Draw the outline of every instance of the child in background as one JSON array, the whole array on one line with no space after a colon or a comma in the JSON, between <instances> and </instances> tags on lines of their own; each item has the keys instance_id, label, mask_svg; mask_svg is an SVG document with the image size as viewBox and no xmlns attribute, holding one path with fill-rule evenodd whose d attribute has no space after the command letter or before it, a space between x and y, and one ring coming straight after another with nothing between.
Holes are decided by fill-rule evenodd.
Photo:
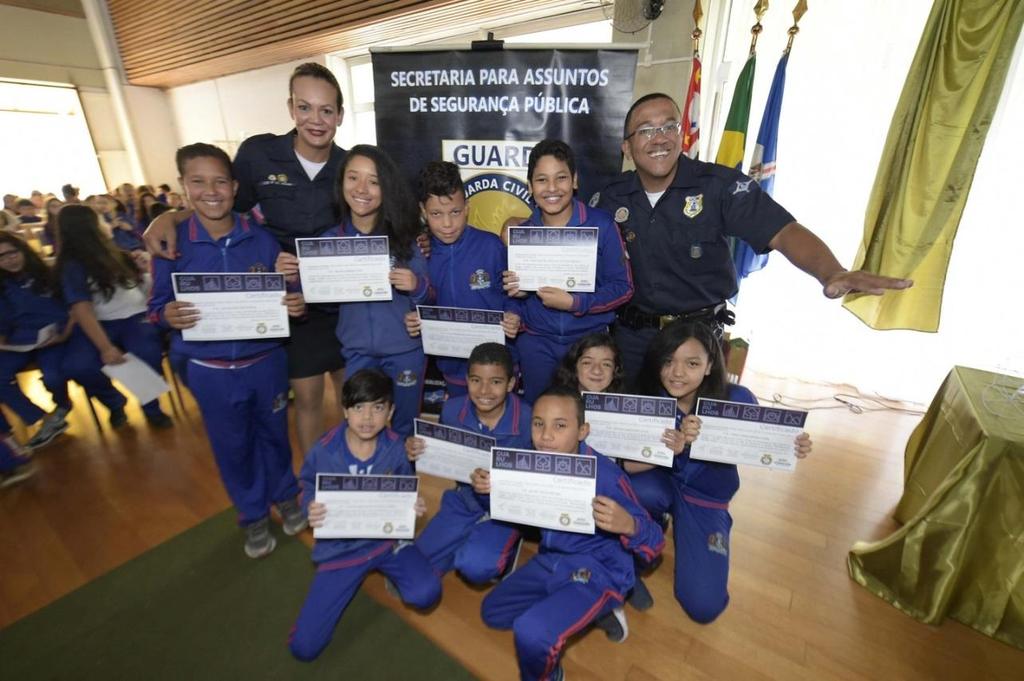
<instances>
[{"instance_id":1,"label":"child in background","mask_svg":"<svg viewBox=\"0 0 1024 681\"><path fill-rule=\"evenodd\" d=\"M736 465L690 459L688 446L699 437L700 419L692 414L699 397L755 404L758 400L748 389L727 381L721 348L710 327L698 322L678 321L663 328L652 340L636 381L639 394L674 397L677 401L676 430L665 430L662 442L676 454L672 470L632 461L623 463L644 506L655 519L670 511L675 545L675 597L688 615L699 623L712 622L728 605L729 536L732 522L727 505L740 486ZM808 433L801 433L795 440L796 457L803 458L813 449Z\"/></svg>"},{"instance_id":2,"label":"child in background","mask_svg":"<svg viewBox=\"0 0 1024 681\"><path fill-rule=\"evenodd\" d=\"M514 340L519 329L518 301L505 295L501 282L502 273L507 269L507 250L498 236L467 224L468 213L465 192L458 166L449 162L430 162L422 170L419 177L419 207L430 233L430 258L426 261L434 298L428 302L441 306L505 311L502 326L507 337ZM439 356L437 365L445 379L448 398L466 395L466 359ZM406 327L411 337L419 336L421 323L415 310L406 315Z\"/></svg>"},{"instance_id":3,"label":"child in background","mask_svg":"<svg viewBox=\"0 0 1024 681\"><path fill-rule=\"evenodd\" d=\"M420 341L409 336L405 326L405 315L428 299L430 286L426 263L415 242L418 223L415 204L396 165L381 149L370 145L357 145L349 151L340 170L337 187L342 219L341 224L320 235L324 237L387 236L392 262L390 280L393 290L391 301L340 303L337 330L347 371L356 372L365 368L378 368L389 376L395 383L393 430L405 437L412 433L412 418L419 414L426 362ZM277 270L292 278L298 274L298 261L295 255L283 253L278 257Z\"/></svg>"},{"instance_id":4,"label":"child in background","mask_svg":"<svg viewBox=\"0 0 1024 681\"><path fill-rule=\"evenodd\" d=\"M484 585L515 566L522 540L520 531L513 525L489 519L489 496L475 494L471 486L461 482L443 494L440 509L416 540L417 545L430 561L435 571L441 575L454 568L471 583ZM467 363L468 395L450 398L443 404L440 424L475 432L495 439L499 447L530 449L531 409L512 392L515 385L511 355L505 346L495 343L485 343L474 348ZM411 462L422 456L425 446L422 438L410 437L406 442L406 452Z\"/></svg>"},{"instance_id":5,"label":"child in background","mask_svg":"<svg viewBox=\"0 0 1024 681\"><path fill-rule=\"evenodd\" d=\"M148 364L158 375L162 373L162 339L159 329L146 319L146 309L149 281L131 256L119 250L101 230L98 213L83 204L70 204L62 208L58 216L59 253L55 267L63 285L64 300L81 332L72 334L65 357L65 372L67 377L80 383L109 409L111 427L118 428L128 423L124 410L125 398L107 381L96 381L95 376L102 365L125 363L124 352L130 352ZM173 421L160 409L159 400L155 399L142 406L147 422L155 428L169 428Z\"/></svg>"},{"instance_id":6,"label":"child in background","mask_svg":"<svg viewBox=\"0 0 1024 681\"><path fill-rule=\"evenodd\" d=\"M99 214L111 227L111 233L114 243L121 249L127 252L145 252L145 247L134 225L128 218L121 203L112 197L104 194L96 196L94 208Z\"/></svg>"},{"instance_id":7,"label":"child in background","mask_svg":"<svg viewBox=\"0 0 1024 681\"><path fill-rule=\"evenodd\" d=\"M555 368L573 343L587 334L606 330L614 317L614 310L629 300L633 293L632 276L618 229L610 214L600 209L590 208L574 197L578 184L574 153L564 141L547 139L533 147L528 164L528 179L536 207L524 226L571 227L586 226L599 228L595 293L570 292L556 287L544 287L528 295L520 292L516 272L504 272L504 288L510 296L526 298L522 301L523 332L516 343L523 363L524 398L530 403L550 384Z\"/></svg>"},{"instance_id":8,"label":"child in background","mask_svg":"<svg viewBox=\"0 0 1024 681\"><path fill-rule=\"evenodd\" d=\"M180 180L196 211L189 220L178 225L177 260L153 259L154 285L148 308L151 322L175 330L171 338L172 365L184 367L183 378L197 400L223 483L239 513L239 523L246 531L245 553L253 559L268 555L277 543L270 531L268 513L272 505L277 505L285 534L294 535L307 527L306 519L297 500L298 485L292 469L287 414L287 361L282 339L222 341L184 341L181 330L193 327L199 319L194 304L175 301L171 274L178 272L265 272L272 269L281 247L269 233L232 212L236 185L229 156L216 146L199 143L179 148L176 157ZM292 317L305 312L301 293L289 293L282 300Z\"/></svg>"},{"instance_id":9,"label":"child in background","mask_svg":"<svg viewBox=\"0 0 1024 681\"><path fill-rule=\"evenodd\" d=\"M649 561L662 551L663 534L636 499L626 474L610 460L583 443L590 429L584 421L584 403L576 389L553 385L539 397L534 406L531 431L534 449L550 452L594 455L597 460L596 493L593 504L596 533L589 535L541 528L540 553L497 585L483 600L481 611L485 624L496 629L513 629L521 679L562 679L560 660L566 641L600 617L614 611L621 613L621 605L634 580L633 554L640 554ZM489 475L475 486L478 492L490 492Z\"/></svg>"},{"instance_id":10,"label":"child in background","mask_svg":"<svg viewBox=\"0 0 1024 681\"><path fill-rule=\"evenodd\" d=\"M316 539L312 554L317 571L289 639L290 650L296 658L306 661L314 660L329 643L344 611L369 572L380 571L390 580L405 603L420 609L429 608L441 598L441 582L427 560L413 542L375 539ZM315 482L317 473L360 475L413 475L412 465L407 461L401 437L386 427L394 409L391 378L377 370L364 369L352 374L343 387L344 422L327 433L308 453L301 471L302 501L308 513L310 525L315 528L323 525L328 513L324 504L315 501ZM416 514L421 517L426 508L420 498L416 501Z\"/></svg>"},{"instance_id":11,"label":"child in background","mask_svg":"<svg viewBox=\"0 0 1024 681\"><path fill-rule=\"evenodd\" d=\"M553 379L553 384L571 387L579 391L621 393L624 388L624 373L618 348L610 334L603 332L587 335L574 343L560 363Z\"/></svg>"},{"instance_id":12,"label":"child in background","mask_svg":"<svg viewBox=\"0 0 1024 681\"><path fill-rule=\"evenodd\" d=\"M41 420L42 425L29 441L28 446L34 448L45 446L69 428L66 417L72 407L68 394L67 383L62 367L66 341L72 330L52 270L24 240L13 234L0 232L0 345L34 345L42 328L55 324L57 332L42 346L28 352L0 351L0 403L6 404L29 427ZM49 415L23 394L17 382L17 373L33 362L40 368L44 385L51 394L56 407Z\"/></svg>"},{"instance_id":13,"label":"child in background","mask_svg":"<svg viewBox=\"0 0 1024 681\"><path fill-rule=\"evenodd\" d=\"M42 218L39 217L38 210L34 204L30 199L18 199L16 206L21 225L32 224L42 222Z\"/></svg>"}]
</instances>

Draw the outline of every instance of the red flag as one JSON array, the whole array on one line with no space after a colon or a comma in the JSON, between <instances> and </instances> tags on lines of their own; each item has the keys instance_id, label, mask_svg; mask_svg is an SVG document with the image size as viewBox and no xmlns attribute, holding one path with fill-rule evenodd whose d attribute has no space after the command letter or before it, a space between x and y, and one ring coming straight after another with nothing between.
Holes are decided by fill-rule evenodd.
<instances>
[{"instance_id":1,"label":"red flag","mask_svg":"<svg viewBox=\"0 0 1024 681\"><path fill-rule=\"evenodd\" d=\"M699 151L699 110L701 71L701 63L699 58L695 55L692 60L691 75L682 114L682 152L691 159L697 159Z\"/></svg>"}]
</instances>

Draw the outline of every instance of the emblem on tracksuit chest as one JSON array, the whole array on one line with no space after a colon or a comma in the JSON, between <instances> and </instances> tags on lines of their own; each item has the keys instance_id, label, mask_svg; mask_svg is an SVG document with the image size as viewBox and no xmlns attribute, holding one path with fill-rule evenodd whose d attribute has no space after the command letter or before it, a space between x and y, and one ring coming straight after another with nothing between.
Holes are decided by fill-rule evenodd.
<instances>
[{"instance_id":1,"label":"emblem on tracksuit chest","mask_svg":"<svg viewBox=\"0 0 1024 681\"><path fill-rule=\"evenodd\" d=\"M402 371L397 374L395 381L396 384L401 387L411 387L417 384L417 374L412 370L408 369Z\"/></svg>"},{"instance_id":2,"label":"emblem on tracksuit chest","mask_svg":"<svg viewBox=\"0 0 1024 681\"><path fill-rule=\"evenodd\" d=\"M491 284L491 276L483 269L477 269L469 275L469 286L471 290L480 290L490 288Z\"/></svg>"}]
</instances>

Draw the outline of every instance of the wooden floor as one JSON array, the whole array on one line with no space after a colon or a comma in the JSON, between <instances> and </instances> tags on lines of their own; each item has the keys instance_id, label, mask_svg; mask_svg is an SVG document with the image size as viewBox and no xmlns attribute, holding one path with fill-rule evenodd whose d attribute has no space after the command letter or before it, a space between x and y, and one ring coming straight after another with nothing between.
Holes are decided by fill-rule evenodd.
<instances>
[{"instance_id":1,"label":"wooden floor","mask_svg":"<svg viewBox=\"0 0 1024 681\"><path fill-rule=\"evenodd\" d=\"M564 660L568 678L643 681L686 679L864 680L1024 679L1024 653L951 621L935 628L918 623L856 585L847 575L845 557L854 540L880 538L896 528L889 515L902 490L902 447L920 416L888 412L857 415L845 410L813 411L807 426L815 441L815 453L793 474L743 469L742 487L733 504L731 606L713 625L698 625L687 619L672 598L672 542L663 565L648 581L657 605L645 614L628 610L631 634L625 644L610 644L599 631L588 634L571 644ZM38 475L18 486L0 491L0 628L11 623L229 506L219 481L194 403L187 396L185 413L175 413L176 428L161 432L149 431L137 408L130 409L131 427L121 432L98 434L79 393L69 434L37 454ZM486 630L478 615L483 593L448 575L442 605L427 616L408 611L386 595L380 577L370 577L366 588L375 598L395 610L483 679L517 679L511 634ZM750 376L744 382L762 397L777 392L803 398L830 397L838 388ZM425 485L429 508L435 509L444 484L428 479ZM31 393L42 403L44 393L34 384ZM305 593L295 593L296 613Z\"/></svg>"}]
</instances>

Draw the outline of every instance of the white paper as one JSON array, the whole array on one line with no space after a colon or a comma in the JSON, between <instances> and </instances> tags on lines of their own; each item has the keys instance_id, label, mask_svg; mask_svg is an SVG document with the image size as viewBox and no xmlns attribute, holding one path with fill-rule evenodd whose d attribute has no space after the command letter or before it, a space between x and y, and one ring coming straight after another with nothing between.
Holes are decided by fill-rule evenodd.
<instances>
[{"instance_id":1,"label":"white paper","mask_svg":"<svg viewBox=\"0 0 1024 681\"><path fill-rule=\"evenodd\" d=\"M475 346L488 342L505 344L505 334L500 324L503 317L503 311L429 306L416 306L421 320L421 334L423 349L426 354L467 359Z\"/></svg>"},{"instance_id":2,"label":"white paper","mask_svg":"<svg viewBox=\"0 0 1024 681\"><path fill-rule=\"evenodd\" d=\"M583 397L586 409L586 421L590 426L590 433L585 441L594 449L607 456L667 467L673 466L674 453L660 440L665 430L675 428L676 403L675 399L621 394L584 392Z\"/></svg>"},{"instance_id":3,"label":"white paper","mask_svg":"<svg viewBox=\"0 0 1024 681\"><path fill-rule=\"evenodd\" d=\"M702 398L698 400L695 412L701 421L700 434L691 446L690 459L763 467L790 471L795 470L797 461L794 448L795 438L802 432L807 415L806 411L786 409Z\"/></svg>"},{"instance_id":4,"label":"white paper","mask_svg":"<svg viewBox=\"0 0 1024 681\"><path fill-rule=\"evenodd\" d=\"M414 419L415 436L421 438L425 441L425 452L416 462L416 472L470 484L470 474L478 468L490 469L491 449L497 444L495 439L469 431L433 423L419 419Z\"/></svg>"},{"instance_id":5,"label":"white paper","mask_svg":"<svg viewBox=\"0 0 1024 681\"><path fill-rule=\"evenodd\" d=\"M37 348L46 343L58 334L57 324L50 324L41 328L38 333L36 343L27 345L0 345L0 351L17 352L28 352Z\"/></svg>"},{"instance_id":6,"label":"white paper","mask_svg":"<svg viewBox=\"0 0 1024 681\"><path fill-rule=\"evenodd\" d=\"M125 353L124 357L126 361L122 364L109 364L102 367L102 372L112 379L118 381L136 397L140 404L145 404L155 399L170 389L163 377L152 369L147 363L131 353Z\"/></svg>"},{"instance_id":7,"label":"white paper","mask_svg":"<svg viewBox=\"0 0 1024 681\"><path fill-rule=\"evenodd\" d=\"M193 328L181 330L184 341L207 341L286 338L290 335L287 308L282 302L286 293L283 275L267 273L173 273L172 278L176 300L194 303L201 317Z\"/></svg>"},{"instance_id":8,"label":"white paper","mask_svg":"<svg viewBox=\"0 0 1024 681\"><path fill-rule=\"evenodd\" d=\"M300 278L305 300L310 303L329 302L355 302L388 301L392 299L392 289L389 279L391 264L387 237L381 236L296 239Z\"/></svg>"},{"instance_id":9,"label":"white paper","mask_svg":"<svg viewBox=\"0 0 1024 681\"><path fill-rule=\"evenodd\" d=\"M587 455L563 454L514 449L494 448L492 452L490 479L491 484L490 505L492 518L515 523L584 534L595 534L592 503L596 493L596 457Z\"/></svg>"},{"instance_id":10,"label":"white paper","mask_svg":"<svg viewBox=\"0 0 1024 681\"><path fill-rule=\"evenodd\" d=\"M508 269L518 275L520 291L535 291L544 286L552 286L571 292L594 292L596 284L598 229L594 227L509 227Z\"/></svg>"},{"instance_id":11,"label":"white paper","mask_svg":"<svg viewBox=\"0 0 1024 681\"><path fill-rule=\"evenodd\" d=\"M327 511L324 526L314 529L314 537L320 539L376 539L413 539L415 530L415 506L419 480L413 476L353 475L317 474L315 500L326 505Z\"/></svg>"}]
</instances>

